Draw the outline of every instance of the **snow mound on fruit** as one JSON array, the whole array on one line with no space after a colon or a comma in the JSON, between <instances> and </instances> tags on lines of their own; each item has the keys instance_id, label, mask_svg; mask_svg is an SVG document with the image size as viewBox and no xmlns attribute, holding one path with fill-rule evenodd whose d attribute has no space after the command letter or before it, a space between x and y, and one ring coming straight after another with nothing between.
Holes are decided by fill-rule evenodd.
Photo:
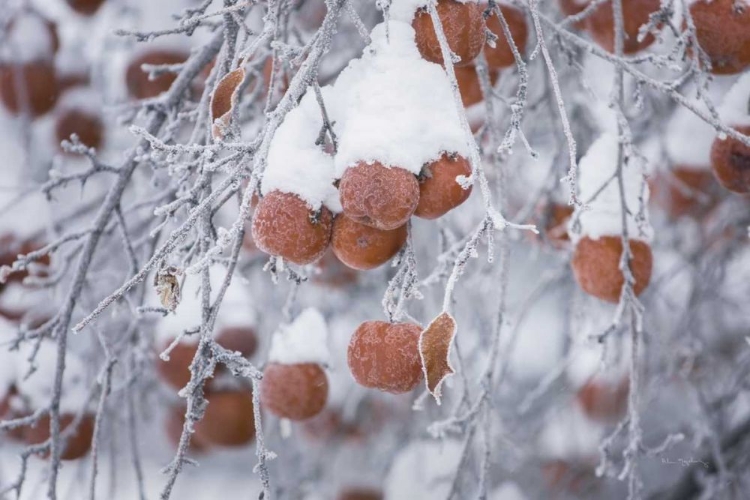
<instances>
[{"instance_id":1,"label":"snow mound on fruit","mask_svg":"<svg viewBox=\"0 0 750 500\"><path fill-rule=\"evenodd\" d=\"M618 153L618 140L616 136L606 133L596 140L582 158L579 165L579 179L580 197L587 206L586 210L579 210L580 232L576 232L575 215L571 223L571 236L576 241L585 236L594 239L609 235L613 236L620 235L623 229L623 219L620 191L616 176ZM643 211L643 219L639 220L641 207L647 205L649 193L642 170L643 166L638 158L632 157L623 166L623 178L625 201L627 207L626 218L629 238L650 242L653 236L653 230L648 221L647 212Z\"/></svg>"},{"instance_id":2,"label":"snow mound on fruit","mask_svg":"<svg viewBox=\"0 0 750 500\"><path fill-rule=\"evenodd\" d=\"M54 40L49 28L47 21L43 18L34 14L27 14L15 17L12 21L12 27L8 31L7 46L11 48L12 58L14 62L23 63L49 59L53 53L54 47Z\"/></svg>"},{"instance_id":3,"label":"snow mound on fruit","mask_svg":"<svg viewBox=\"0 0 750 500\"><path fill-rule=\"evenodd\" d=\"M291 324L283 326L274 334L269 355L269 362L274 363L286 364L317 363L323 365L328 365L330 356L327 344L328 334L328 327L322 314L315 308L309 308L300 313Z\"/></svg>"},{"instance_id":4,"label":"snow mound on fruit","mask_svg":"<svg viewBox=\"0 0 750 500\"><path fill-rule=\"evenodd\" d=\"M181 293L181 300L174 313L168 315L159 321L156 333L157 339L163 341L171 341L185 330L198 328L201 324L202 309L201 274L186 276ZM254 302L246 285L241 282L239 276L234 276L226 292L217 317L214 333L221 331L222 327L241 326L254 326L256 322L256 313L254 307ZM215 301L226 274L226 269L222 266L215 266L210 268L211 302ZM198 334L184 336L181 343L196 343L200 340ZM160 305L154 291L151 303L155 306Z\"/></svg>"},{"instance_id":5,"label":"snow mound on fruit","mask_svg":"<svg viewBox=\"0 0 750 500\"><path fill-rule=\"evenodd\" d=\"M684 107L679 106L672 116L667 126L665 138L665 145L668 156L673 165L698 170L706 170L710 168L710 152L716 133L713 127Z\"/></svg>"},{"instance_id":6,"label":"snow mound on fruit","mask_svg":"<svg viewBox=\"0 0 750 500\"><path fill-rule=\"evenodd\" d=\"M297 195L310 206L312 210L318 210L323 204L336 214L341 211L337 190L334 185L334 171L333 158L322 150L321 146L316 144L323 123L322 114L313 90L309 88L297 107L289 112L275 134L269 149L268 164L263 177L261 191L265 195L275 190ZM330 100L331 89L325 88L323 94L325 103Z\"/></svg>"},{"instance_id":7,"label":"snow mound on fruit","mask_svg":"<svg viewBox=\"0 0 750 500\"><path fill-rule=\"evenodd\" d=\"M750 126L750 73L744 73L737 81L726 95L719 110L720 117L725 124L733 127L742 126Z\"/></svg>"},{"instance_id":8,"label":"snow mound on fruit","mask_svg":"<svg viewBox=\"0 0 750 500\"><path fill-rule=\"evenodd\" d=\"M385 24L381 23L372 30L372 42L365 50L361 59L353 60L340 75L335 85L336 103L336 131L339 136L339 149L335 158L336 177L341 177L347 168L363 161L368 163L379 162L386 166L403 168L418 175L424 164L438 159L443 152L457 153L465 157L469 157L469 149L462 131L450 84L442 67L424 60L416 47L414 30L408 23L392 20L388 25L388 38Z\"/></svg>"},{"instance_id":9,"label":"snow mound on fruit","mask_svg":"<svg viewBox=\"0 0 750 500\"><path fill-rule=\"evenodd\" d=\"M57 104L58 110L77 110L89 113L97 117L101 114L103 107L102 97L99 92L90 87L79 86L68 90L60 97Z\"/></svg>"},{"instance_id":10,"label":"snow mound on fruit","mask_svg":"<svg viewBox=\"0 0 750 500\"><path fill-rule=\"evenodd\" d=\"M338 138L338 150L333 158L317 142L323 124L322 113L312 88L308 90L297 107L287 114L271 143L261 188L263 194L278 191L297 195L315 210L324 205L337 214L341 209L337 191L333 184L335 178L340 178L346 169L361 162L371 163L378 162L388 167L399 167L418 175L425 164L437 160L445 151L469 157L469 147L463 134L451 87L442 67L424 60L417 49L413 27L405 22L390 21L386 37L386 25L382 23L374 28L371 35L372 41L360 59L353 60L339 76L334 86L321 89L327 112Z\"/></svg>"}]
</instances>

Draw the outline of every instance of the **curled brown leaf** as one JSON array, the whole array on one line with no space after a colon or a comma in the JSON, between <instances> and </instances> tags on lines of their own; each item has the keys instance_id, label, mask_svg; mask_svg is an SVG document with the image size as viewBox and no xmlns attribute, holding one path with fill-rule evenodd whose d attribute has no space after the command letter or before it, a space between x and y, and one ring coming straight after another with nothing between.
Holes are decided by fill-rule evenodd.
<instances>
[{"instance_id":1,"label":"curled brown leaf","mask_svg":"<svg viewBox=\"0 0 750 500\"><path fill-rule=\"evenodd\" d=\"M245 78L245 70L241 67L228 73L221 79L217 85L211 100L211 104L212 134L215 139L220 139L224 137L224 132L231 122L231 113L238 99L236 90Z\"/></svg>"},{"instance_id":2,"label":"curled brown leaf","mask_svg":"<svg viewBox=\"0 0 750 500\"><path fill-rule=\"evenodd\" d=\"M426 329L421 332L419 340L419 349L423 370L428 391L432 394L438 404L440 404L442 384L447 377L456 373L450 362L451 347L456 331L456 323L453 317L447 312L443 312L432 321Z\"/></svg>"}]
</instances>

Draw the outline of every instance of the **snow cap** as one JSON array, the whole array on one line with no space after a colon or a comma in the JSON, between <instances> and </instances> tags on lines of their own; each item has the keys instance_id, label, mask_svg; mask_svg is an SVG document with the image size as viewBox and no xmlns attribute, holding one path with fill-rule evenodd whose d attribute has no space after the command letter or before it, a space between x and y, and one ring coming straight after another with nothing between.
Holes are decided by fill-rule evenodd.
<instances>
[{"instance_id":1,"label":"snow cap","mask_svg":"<svg viewBox=\"0 0 750 500\"><path fill-rule=\"evenodd\" d=\"M684 107L678 106L667 125L665 137L665 145L668 156L672 164L684 168L696 170L705 170L710 168L710 154L712 145L716 135L715 128Z\"/></svg>"},{"instance_id":2,"label":"snow cap","mask_svg":"<svg viewBox=\"0 0 750 500\"><path fill-rule=\"evenodd\" d=\"M330 356L327 344L328 334L328 327L322 314L315 308L310 307L301 312L291 324L282 326L273 336L269 357L269 362L273 363L288 364L315 363L327 366Z\"/></svg>"},{"instance_id":3,"label":"snow cap","mask_svg":"<svg viewBox=\"0 0 750 500\"><path fill-rule=\"evenodd\" d=\"M13 18L8 34L7 42L13 61L19 63L27 63L42 60L48 60L52 58L55 46L55 41L51 33L49 21L37 14L28 12Z\"/></svg>"},{"instance_id":4,"label":"snow cap","mask_svg":"<svg viewBox=\"0 0 750 500\"><path fill-rule=\"evenodd\" d=\"M576 241L585 236L595 240L603 236L614 236L622 234L622 206L618 182L616 176L618 153L618 138L606 132L594 142L579 163L579 177L580 199L587 204L587 210L577 210L580 222L580 233L576 234L575 230L571 231L571 237ZM623 179L625 200L628 210L626 217L629 238L650 242L653 236L653 230L648 221L647 212L644 220L637 220L642 202L645 207L648 201L649 193L642 170L643 166L641 160L632 156L629 161L623 165ZM571 219L571 228L575 229L576 215Z\"/></svg>"},{"instance_id":5,"label":"snow cap","mask_svg":"<svg viewBox=\"0 0 750 500\"><path fill-rule=\"evenodd\" d=\"M388 25L388 37L385 23L378 24L371 32L372 42L365 50L361 58L353 61L340 74L335 85L337 133L339 137L339 147L335 159L336 176L341 177L347 168L361 162L379 162L385 166L403 168L418 175L424 165L438 159L444 152L453 153L468 157L469 149L461 129L460 120L449 81L442 67L423 59L416 46L414 29L405 22L392 20Z\"/></svg>"},{"instance_id":6,"label":"snow cap","mask_svg":"<svg viewBox=\"0 0 750 500\"><path fill-rule=\"evenodd\" d=\"M730 126L750 126L750 73L745 73L736 82L725 96L720 108L719 109L719 114L723 122Z\"/></svg>"},{"instance_id":7,"label":"snow cap","mask_svg":"<svg viewBox=\"0 0 750 500\"><path fill-rule=\"evenodd\" d=\"M268 162L262 181L261 192L265 195L273 191L278 191L296 195L308 204L312 210L318 210L323 204L335 213L341 212L337 188L334 185L334 169L333 158L324 152L320 145L315 144L323 125L322 112L317 102L314 92L310 87L297 107L288 113L274 135L269 149ZM325 102L332 96L329 88L323 92Z\"/></svg>"}]
</instances>

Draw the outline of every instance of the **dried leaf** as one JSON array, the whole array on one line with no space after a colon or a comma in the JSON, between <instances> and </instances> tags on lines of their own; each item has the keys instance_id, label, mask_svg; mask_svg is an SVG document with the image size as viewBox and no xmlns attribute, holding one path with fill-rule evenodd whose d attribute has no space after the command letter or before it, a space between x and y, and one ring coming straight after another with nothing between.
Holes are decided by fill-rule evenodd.
<instances>
[{"instance_id":1,"label":"dried leaf","mask_svg":"<svg viewBox=\"0 0 750 500\"><path fill-rule=\"evenodd\" d=\"M174 311L179 303L181 298L179 281L177 277L181 274L181 271L171 266L167 268L160 270L155 277L155 287L161 303L163 307L170 311Z\"/></svg>"},{"instance_id":2,"label":"dried leaf","mask_svg":"<svg viewBox=\"0 0 750 500\"><path fill-rule=\"evenodd\" d=\"M220 139L224 137L224 132L230 123L232 111L237 102L238 98L235 91L245 78L245 70L240 67L228 73L220 80L215 89L211 102L212 134L215 139Z\"/></svg>"},{"instance_id":3,"label":"dried leaf","mask_svg":"<svg viewBox=\"0 0 750 500\"><path fill-rule=\"evenodd\" d=\"M438 404L440 404L442 383L448 377L456 372L450 362L451 347L456 331L456 323L453 317L447 312L443 312L432 321L426 329L421 332L419 340L419 348L422 365L428 391L432 394Z\"/></svg>"}]
</instances>

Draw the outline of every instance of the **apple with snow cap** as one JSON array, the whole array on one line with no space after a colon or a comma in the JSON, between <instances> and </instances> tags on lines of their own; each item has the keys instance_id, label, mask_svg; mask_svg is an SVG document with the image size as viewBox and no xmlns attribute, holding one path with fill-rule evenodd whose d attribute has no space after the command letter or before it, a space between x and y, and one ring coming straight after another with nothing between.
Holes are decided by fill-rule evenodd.
<instances>
[{"instance_id":1,"label":"apple with snow cap","mask_svg":"<svg viewBox=\"0 0 750 500\"><path fill-rule=\"evenodd\" d=\"M327 377L323 368L328 364L329 355L327 345L327 325L321 313L316 308L307 308L291 324L283 327L275 333L269 355L269 362L265 369L260 389L260 398L263 406L278 417L296 421L306 420L320 413L325 406L328 396L329 386Z\"/></svg>"}]
</instances>

